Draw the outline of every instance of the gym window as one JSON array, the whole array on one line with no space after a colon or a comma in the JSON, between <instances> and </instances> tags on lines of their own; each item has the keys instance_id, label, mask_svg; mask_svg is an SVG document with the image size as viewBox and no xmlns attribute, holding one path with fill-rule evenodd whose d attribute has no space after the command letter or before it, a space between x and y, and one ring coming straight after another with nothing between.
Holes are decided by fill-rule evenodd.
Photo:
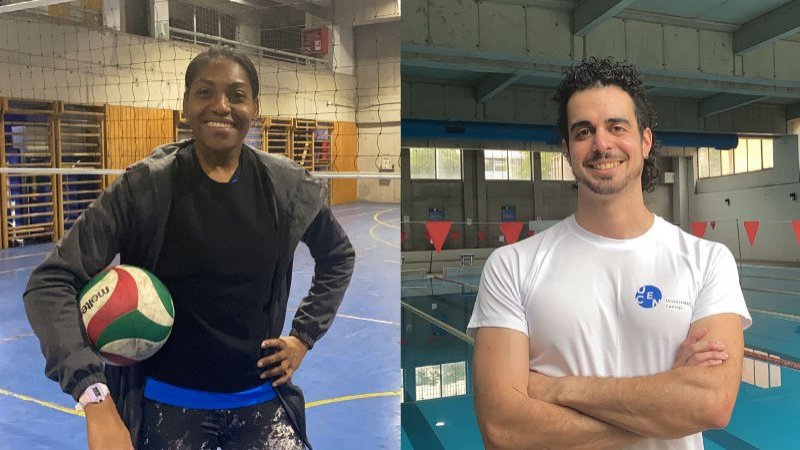
<instances>
[{"instance_id":1,"label":"gym window","mask_svg":"<svg viewBox=\"0 0 800 450\"><path fill-rule=\"evenodd\" d=\"M410 148L410 179L417 179L458 180L462 179L461 158L461 149L435 148Z\"/></svg>"},{"instance_id":2,"label":"gym window","mask_svg":"<svg viewBox=\"0 0 800 450\"><path fill-rule=\"evenodd\" d=\"M731 150L719 150L712 148L699 148L696 166L698 178L709 178L764 170L773 168L773 138L739 138L738 148Z\"/></svg>"},{"instance_id":3,"label":"gym window","mask_svg":"<svg viewBox=\"0 0 800 450\"><path fill-rule=\"evenodd\" d=\"M415 401L432 399L462 395L466 395L466 365L464 361L449 363L417 367L415 369L416 395Z\"/></svg>"},{"instance_id":4,"label":"gym window","mask_svg":"<svg viewBox=\"0 0 800 450\"><path fill-rule=\"evenodd\" d=\"M542 180L547 181L570 181L575 180L569 164L560 152L540 152L540 160Z\"/></svg>"},{"instance_id":5,"label":"gym window","mask_svg":"<svg viewBox=\"0 0 800 450\"><path fill-rule=\"evenodd\" d=\"M501 150L484 150L485 180L531 180L531 153L527 151Z\"/></svg>"}]
</instances>

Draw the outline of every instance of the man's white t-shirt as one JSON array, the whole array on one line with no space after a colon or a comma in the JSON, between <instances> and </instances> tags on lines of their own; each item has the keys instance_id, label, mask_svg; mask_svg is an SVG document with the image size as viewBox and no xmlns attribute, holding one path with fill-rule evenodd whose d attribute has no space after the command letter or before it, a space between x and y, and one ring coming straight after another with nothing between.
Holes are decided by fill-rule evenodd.
<instances>
[{"instance_id":1,"label":"man's white t-shirt","mask_svg":"<svg viewBox=\"0 0 800 450\"><path fill-rule=\"evenodd\" d=\"M527 334L530 344L530 368L548 376L581 376L626 377L650 375L669 370L672 366L679 346L694 321L719 313L734 313L742 316L743 329L752 323L743 297L734 258L725 245L696 238L656 216L651 228L638 238L622 240L606 238L586 231L571 216L542 233L509 246L498 248L489 258L484 268L474 310L468 328L470 335L479 327L509 328ZM700 433L675 440L647 439L630 448L636 449L703 449L702 437Z\"/></svg>"}]
</instances>

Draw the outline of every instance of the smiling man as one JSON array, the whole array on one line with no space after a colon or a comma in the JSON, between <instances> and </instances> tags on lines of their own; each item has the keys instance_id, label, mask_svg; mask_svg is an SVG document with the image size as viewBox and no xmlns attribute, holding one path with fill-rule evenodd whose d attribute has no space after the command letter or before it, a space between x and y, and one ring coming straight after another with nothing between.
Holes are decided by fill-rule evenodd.
<instances>
[{"instance_id":1,"label":"smiling man","mask_svg":"<svg viewBox=\"0 0 800 450\"><path fill-rule=\"evenodd\" d=\"M724 245L696 238L651 213L645 205L643 190L652 190L657 177L653 130L655 115L638 72L632 65L591 58L568 70L556 94L563 151L572 168L577 183L578 205L574 214L541 234L495 251L486 263L469 330L476 338L474 360L476 410L486 448L703 449L701 430L726 427L738 392L743 354L743 331L751 322L739 283L734 257Z\"/></svg>"}]
</instances>

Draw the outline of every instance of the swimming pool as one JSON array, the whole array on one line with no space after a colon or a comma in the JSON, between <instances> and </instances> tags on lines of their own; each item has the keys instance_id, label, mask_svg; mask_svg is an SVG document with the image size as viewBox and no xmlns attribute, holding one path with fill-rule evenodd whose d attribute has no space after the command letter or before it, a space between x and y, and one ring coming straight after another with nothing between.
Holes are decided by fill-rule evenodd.
<instances>
[{"instance_id":1,"label":"swimming pool","mask_svg":"<svg viewBox=\"0 0 800 450\"><path fill-rule=\"evenodd\" d=\"M469 337L463 333L471 315L480 276L480 268L470 267L445 268L442 278L431 278L420 272L405 272L401 285L403 303L401 353L403 373L404 399L402 407L402 449L483 449L472 404L471 375L472 346ZM745 346L750 357L745 358L739 394L729 425L723 430L712 430L704 433L705 448L712 450L786 449L796 448L800 439L800 370L795 369L800 363L800 268L744 264L739 266L742 287L754 323L745 333Z\"/></svg>"}]
</instances>

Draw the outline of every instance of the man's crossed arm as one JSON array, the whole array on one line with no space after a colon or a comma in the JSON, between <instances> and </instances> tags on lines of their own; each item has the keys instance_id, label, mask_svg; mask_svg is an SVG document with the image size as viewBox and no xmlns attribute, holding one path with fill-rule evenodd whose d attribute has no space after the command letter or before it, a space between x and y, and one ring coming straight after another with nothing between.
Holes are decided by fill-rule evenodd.
<instances>
[{"instance_id":1,"label":"man's crossed arm","mask_svg":"<svg viewBox=\"0 0 800 450\"><path fill-rule=\"evenodd\" d=\"M553 378L534 373L530 374L528 394L536 399L574 409L595 418L644 436L666 439L678 438L710 428L724 428L728 423L737 395L740 382L743 354L743 339L741 317L735 314L720 314L697 321L692 326L689 333L702 327L707 328L708 332L706 337L708 341L720 341L725 344L727 358L724 363L710 366L684 366L650 376L627 378L571 377Z\"/></svg>"},{"instance_id":2,"label":"man's crossed arm","mask_svg":"<svg viewBox=\"0 0 800 450\"><path fill-rule=\"evenodd\" d=\"M478 328L476 336L473 367L474 379L474 399L478 422L487 450L499 449L604 448L610 449L623 447L637 441L640 437L623 429L595 419L571 409L528 397L528 337L521 332L500 328Z\"/></svg>"},{"instance_id":3,"label":"man's crossed arm","mask_svg":"<svg viewBox=\"0 0 800 450\"><path fill-rule=\"evenodd\" d=\"M743 350L741 320L739 316L724 314L697 321L691 328L689 336L680 349L673 369L653 376L615 379L611 378L577 377L551 378L528 371L528 337L516 331L497 328L482 328L477 331L473 368L475 376L475 401L479 424L487 448L574 448L613 449L628 446L645 437L667 438L685 436L706 428L724 426L728 419L738 390ZM728 354L723 355L721 343Z\"/></svg>"}]
</instances>

